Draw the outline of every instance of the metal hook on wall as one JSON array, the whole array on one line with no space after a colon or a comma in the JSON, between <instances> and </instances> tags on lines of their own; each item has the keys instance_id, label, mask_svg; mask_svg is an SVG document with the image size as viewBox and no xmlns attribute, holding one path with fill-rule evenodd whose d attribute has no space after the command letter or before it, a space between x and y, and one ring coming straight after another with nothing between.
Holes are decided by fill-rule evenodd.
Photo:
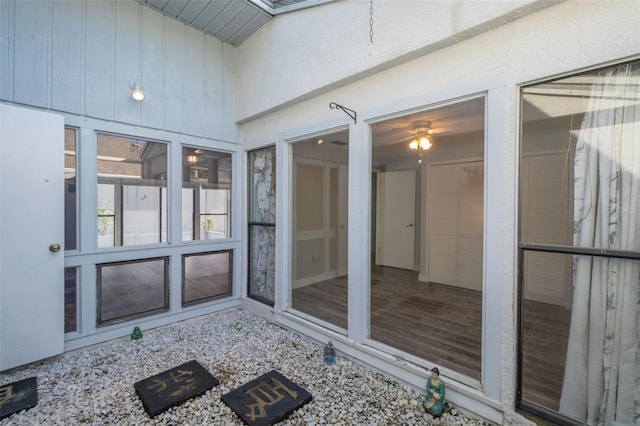
<instances>
[{"instance_id":1,"label":"metal hook on wall","mask_svg":"<svg viewBox=\"0 0 640 426\"><path fill-rule=\"evenodd\" d=\"M357 123L357 114L355 111L338 104L332 101L329 105L331 109L339 109L343 111L348 115L354 120L354 123Z\"/></svg>"}]
</instances>

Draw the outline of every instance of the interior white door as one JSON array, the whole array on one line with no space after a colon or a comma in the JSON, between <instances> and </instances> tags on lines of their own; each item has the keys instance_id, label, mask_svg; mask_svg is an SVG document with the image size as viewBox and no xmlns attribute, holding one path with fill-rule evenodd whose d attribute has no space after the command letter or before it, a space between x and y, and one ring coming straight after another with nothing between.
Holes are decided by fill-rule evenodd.
<instances>
[{"instance_id":1,"label":"interior white door","mask_svg":"<svg viewBox=\"0 0 640 426\"><path fill-rule=\"evenodd\" d=\"M415 227L415 170L406 170L406 171L377 172L377 201L376 264L381 265L413 270L415 268L414 255Z\"/></svg>"},{"instance_id":2,"label":"interior white door","mask_svg":"<svg viewBox=\"0 0 640 426\"><path fill-rule=\"evenodd\" d=\"M429 165L427 175L427 194L428 228L427 234L428 254L428 280L432 282L457 286L475 290L482 290L483 234L483 191L484 167L482 162L470 162L453 164Z\"/></svg>"},{"instance_id":3,"label":"interior white door","mask_svg":"<svg viewBox=\"0 0 640 426\"><path fill-rule=\"evenodd\" d=\"M64 122L62 116L8 105L0 105L0 371L61 353L64 347L64 206Z\"/></svg>"}]
</instances>

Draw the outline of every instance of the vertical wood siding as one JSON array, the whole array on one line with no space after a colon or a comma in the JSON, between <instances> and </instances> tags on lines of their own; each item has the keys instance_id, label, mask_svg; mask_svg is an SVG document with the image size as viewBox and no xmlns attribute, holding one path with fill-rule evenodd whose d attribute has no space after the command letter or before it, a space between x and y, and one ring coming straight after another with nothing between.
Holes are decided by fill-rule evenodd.
<instances>
[{"instance_id":1,"label":"vertical wood siding","mask_svg":"<svg viewBox=\"0 0 640 426\"><path fill-rule=\"evenodd\" d=\"M0 4L0 100L130 124L178 132L206 138L236 142L234 118L235 49L214 38L130 0L78 1L44 0L2 0ZM147 97L142 103L131 100L129 84L134 80L141 82Z\"/></svg>"}]
</instances>

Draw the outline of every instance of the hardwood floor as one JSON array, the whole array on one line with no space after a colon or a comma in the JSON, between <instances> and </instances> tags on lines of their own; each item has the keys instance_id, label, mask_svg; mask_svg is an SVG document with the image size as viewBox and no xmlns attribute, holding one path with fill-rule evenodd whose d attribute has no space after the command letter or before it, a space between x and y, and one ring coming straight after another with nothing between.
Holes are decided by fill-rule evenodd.
<instances>
[{"instance_id":1,"label":"hardwood floor","mask_svg":"<svg viewBox=\"0 0 640 426\"><path fill-rule=\"evenodd\" d=\"M415 271L375 266L372 270L371 290L370 337L374 340L479 380L481 372L482 292L442 284L419 282ZM524 307L523 334L523 398L557 410L564 368L570 311L562 307L527 301ZM347 277L343 276L293 290L292 307L297 310L343 328L347 328ZM495 348L495 356L501 356L501 348Z\"/></svg>"}]
</instances>

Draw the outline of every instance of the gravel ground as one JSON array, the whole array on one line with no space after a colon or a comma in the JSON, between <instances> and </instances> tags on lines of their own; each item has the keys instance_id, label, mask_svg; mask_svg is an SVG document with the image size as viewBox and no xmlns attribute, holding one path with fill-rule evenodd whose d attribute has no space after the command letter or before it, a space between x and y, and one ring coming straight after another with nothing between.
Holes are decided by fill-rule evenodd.
<instances>
[{"instance_id":1,"label":"gravel ground","mask_svg":"<svg viewBox=\"0 0 640 426\"><path fill-rule=\"evenodd\" d=\"M241 425L242 421L219 399L222 395L273 369L277 370L313 395L313 400L290 415L279 425L401 425L460 424L481 425L485 423L464 416L448 404L446 413L436 420L422 408L422 396L337 354L334 365L324 364L322 353L323 345L271 323L246 311L238 309L209 315L145 332L142 340L123 338L86 349L69 353L0 374L0 385L35 376L38 384L38 406L3 419L0 424L7 425ZM168 410L152 419L146 414L132 384L191 360L196 360L220 381L220 385L200 396Z\"/></svg>"}]
</instances>

